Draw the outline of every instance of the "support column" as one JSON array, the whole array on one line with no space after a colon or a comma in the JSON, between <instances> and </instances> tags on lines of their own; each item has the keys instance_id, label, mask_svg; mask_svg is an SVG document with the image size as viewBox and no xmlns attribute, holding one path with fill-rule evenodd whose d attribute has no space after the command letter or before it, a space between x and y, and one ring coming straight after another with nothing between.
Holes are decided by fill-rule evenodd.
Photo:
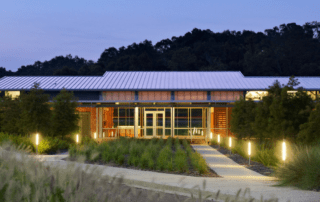
<instances>
[{"instance_id":1,"label":"support column","mask_svg":"<svg viewBox=\"0 0 320 202\"><path fill-rule=\"evenodd\" d=\"M138 123L139 113L139 109L140 108L136 107L134 109L134 137L137 138L138 136Z\"/></svg>"},{"instance_id":2,"label":"support column","mask_svg":"<svg viewBox=\"0 0 320 202\"><path fill-rule=\"evenodd\" d=\"M171 107L171 137L174 137L174 130L175 126L174 128L175 121L174 117L175 119L175 108L173 107Z\"/></svg>"},{"instance_id":3,"label":"support column","mask_svg":"<svg viewBox=\"0 0 320 202\"><path fill-rule=\"evenodd\" d=\"M99 127L98 125L99 129L99 137L102 138L102 111L103 111L101 107L99 109Z\"/></svg>"},{"instance_id":4,"label":"support column","mask_svg":"<svg viewBox=\"0 0 320 202\"><path fill-rule=\"evenodd\" d=\"M207 110L207 130L206 135L207 133L206 138L207 138L206 142L208 142L207 140L211 141L210 137L211 129L210 130L211 124L211 107L208 107Z\"/></svg>"}]
</instances>

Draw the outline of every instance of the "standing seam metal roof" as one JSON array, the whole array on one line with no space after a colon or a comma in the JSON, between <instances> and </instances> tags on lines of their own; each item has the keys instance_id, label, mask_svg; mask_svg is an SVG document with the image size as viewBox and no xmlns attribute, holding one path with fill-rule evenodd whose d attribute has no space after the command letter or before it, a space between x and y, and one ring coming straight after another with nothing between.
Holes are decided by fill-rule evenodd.
<instances>
[{"instance_id":1,"label":"standing seam metal roof","mask_svg":"<svg viewBox=\"0 0 320 202\"><path fill-rule=\"evenodd\" d=\"M30 90L34 82L39 82L42 89L51 91L56 90L60 90L64 88L68 90L78 91L90 91L94 90L98 91L119 90L262 90L266 89L277 80L282 84L287 84L289 77L244 77L240 71L216 71L182 72L140 72L142 71L128 72L121 71L119 72L107 72L102 76L7 76L0 79L0 90ZM300 83L299 87L301 86L308 90L320 90L320 77L296 77Z\"/></svg>"}]
</instances>

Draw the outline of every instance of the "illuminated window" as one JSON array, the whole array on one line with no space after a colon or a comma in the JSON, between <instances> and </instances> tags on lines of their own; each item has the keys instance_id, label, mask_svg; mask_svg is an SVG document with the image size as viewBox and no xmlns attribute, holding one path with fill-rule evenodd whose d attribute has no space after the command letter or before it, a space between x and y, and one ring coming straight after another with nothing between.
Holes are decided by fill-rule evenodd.
<instances>
[{"instance_id":1,"label":"illuminated window","mask_svg":"<svg viewBox=\"0 0 320 202\"><path fill-rule=\"evenodd\" d=\"M5 96L9 96L13 98L12 99L16 98L20 96L20 91L5 91Z\"/></svg>"},{"instance_id":2,"label":"illuminated window","mask_svg":"<svg viewBox=\"0 0 320 202\"><path fill-rule=\"evenodd\" d=\"M262 100L263 97L268 95L268 92L266 91L248 91L246 94L246 100L253 99L251 100L257 101Z\"/></svg>"}]
</instances>

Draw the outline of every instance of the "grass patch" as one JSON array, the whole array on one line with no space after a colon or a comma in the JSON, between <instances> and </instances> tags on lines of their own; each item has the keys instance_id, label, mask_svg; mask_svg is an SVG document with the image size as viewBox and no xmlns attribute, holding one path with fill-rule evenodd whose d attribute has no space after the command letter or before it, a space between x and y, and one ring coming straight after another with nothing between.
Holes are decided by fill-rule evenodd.
<instances>
[{"instance_id":1,"label":"grass patch","mask_svg":"<svg viewBox=\"0 0 320 202\"><path fill-rule=\"evenodd\" d=\"M284 163L286 164L281 164L277 167L275 172L276 176L280 181L279 185L284 186L286 185L300 187L298 188L309 190L315 190L320 191L320 144L315 146L293 146L292 152L295 153Z\"/></svg>"}]
</instances>

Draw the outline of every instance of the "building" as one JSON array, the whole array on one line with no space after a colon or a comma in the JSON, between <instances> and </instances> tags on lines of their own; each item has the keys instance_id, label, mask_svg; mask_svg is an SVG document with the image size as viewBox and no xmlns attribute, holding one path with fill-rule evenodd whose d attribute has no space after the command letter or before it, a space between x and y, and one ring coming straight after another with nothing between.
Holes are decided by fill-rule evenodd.
<instances>
[{"instance_id":1,"label":"building","mask_svg":"<svg viewBox=\"0 0 320 202\"><path fill-rule=\"evenodd\" d=\"M200 138L206 139L210 137L211 133L226 136L232 135L228 128L234 102L242 97L246 99L251 98L257 102L267 93L266 89L277 80L282 84L287 84L289 77L245 77L241 72L231 71L211 71L209 72L107 72L102 76L18 76L4 77L0 79L0 91L4 94L14 97L19 95L21 91L29 91L35 82L40 83L40 87L52 98L64 88L69 91L73 91L79 102L77 110L82 118L79 123L81 130L81 135L95 136L99 140L116 138L120 136L143 138L161 137ZM320 77L297 77L302 87L315 99L319 95L320 87Z\"/></svg>"}]
</instances>

